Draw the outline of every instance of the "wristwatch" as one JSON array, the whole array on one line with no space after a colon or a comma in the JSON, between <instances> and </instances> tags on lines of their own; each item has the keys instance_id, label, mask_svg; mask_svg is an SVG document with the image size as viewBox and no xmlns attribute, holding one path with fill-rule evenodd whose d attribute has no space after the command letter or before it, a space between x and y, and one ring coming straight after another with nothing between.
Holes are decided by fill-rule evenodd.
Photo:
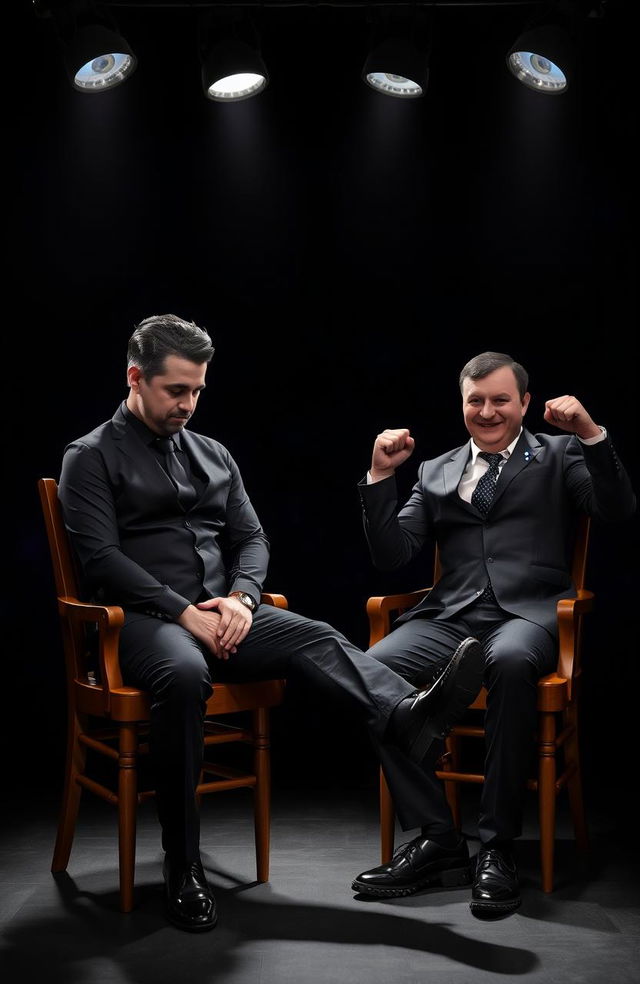
<instances>
[{"instance_id":1,"label":"wristwatch","mask_svg":"<svg viewBox=\"0 0 640 984\"><path fill-rule=\"evenodd\" d=\"M235 597L245 606L252 612L255 611L257 606L253 598L248 594L242 591L235 591L230 593L229 597Z\"/></svg>"}]
</instances>

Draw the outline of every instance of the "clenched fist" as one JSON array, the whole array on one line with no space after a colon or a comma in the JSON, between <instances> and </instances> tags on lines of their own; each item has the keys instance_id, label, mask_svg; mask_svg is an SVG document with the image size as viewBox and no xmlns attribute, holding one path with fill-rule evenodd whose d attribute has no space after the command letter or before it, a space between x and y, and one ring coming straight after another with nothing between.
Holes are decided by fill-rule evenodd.
<instances>
[{"instance_id":1,"label":"clenched fist","mask_svg":"<svg viewBox=\"0 0 640 984\"><path fill-rule=\"evenodd\" d=\"M415 448L415 441L411 436L409 430L405 428L399 429L386 429L376 437L373 450L370 472L371 477L374 482L387 478L394 473L396 468L409 458Z\"/></svg>"},{"instance_id":2,"label":"clenched fist","mask_svg":"<svg viewBox=\"0 0 640 984\"><path fill-rule=\"evenodd\" d=\"M587 439L601 435L601 429L592 419L584 407L574 396L565 395L560 397L546 401L545 406L544 419L549 423L567 432L574 433L580 438Z\"/></svg>"}]
</instances>

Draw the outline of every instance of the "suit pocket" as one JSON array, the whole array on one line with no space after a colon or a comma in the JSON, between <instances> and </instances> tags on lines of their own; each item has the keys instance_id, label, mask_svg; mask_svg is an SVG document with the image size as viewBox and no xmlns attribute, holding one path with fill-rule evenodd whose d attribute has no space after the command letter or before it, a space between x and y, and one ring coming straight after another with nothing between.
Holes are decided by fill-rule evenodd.
<instances>
[{"instance_id":1,"label":"suit pocket","mask_svg":"<svg viewBox=\"0 0 640 984\"><path fill-rule=\"evenodd\" d=\"M532 563L530 566L531 573L535 579L560 587L564 587L570 585L571 581L569 573L565 570L549 566Z\"/></svg>"}]
</instances>

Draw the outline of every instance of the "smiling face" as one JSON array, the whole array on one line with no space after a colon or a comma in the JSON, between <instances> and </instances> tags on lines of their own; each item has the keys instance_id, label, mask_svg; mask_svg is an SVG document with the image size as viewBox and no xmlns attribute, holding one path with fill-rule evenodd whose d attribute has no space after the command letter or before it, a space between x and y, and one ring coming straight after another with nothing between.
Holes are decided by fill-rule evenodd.
<instances>
[{"instance_id":1,"label":"smiling face","mask_svg":"<svg viewBox=\"0 0 640 984\"><path fill-rule=\"evenodd\" d=\"M165 357L163 374L154 375L148 381L137 366L130 366L127 375L130 391L126 406L155 433L161 436L172 436L183 428L195 410L199 396L205 386L207 363L196 363L175 355Z\"/></svg>"},{"instance_id":2,"label":"smiling face","mask_svg":"<svg viewBox=\"0 0 640 984\"><path fill-rule=\"evenodd\" d=\"M464 422L467 429L476 444L482 451L499 452L505 449L518 435L530 400L530 393L525 393L522 399L519 393L516 378L511 368L504 366L479 379L465 378L462 384L462 395Z\"/></svg>"}]
</instances>

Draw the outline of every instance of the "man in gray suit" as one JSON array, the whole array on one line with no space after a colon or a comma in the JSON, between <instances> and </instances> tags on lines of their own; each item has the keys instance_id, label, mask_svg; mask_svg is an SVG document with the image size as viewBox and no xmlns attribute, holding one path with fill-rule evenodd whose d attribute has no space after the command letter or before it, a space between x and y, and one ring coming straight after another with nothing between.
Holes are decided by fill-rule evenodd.
<instances>
[{"instance_id":1,"label":"man in gray suit","mask_svg":"<svg viewBox=\"0 0 640 984\"><path fill-rule=\"evenodd\" d=\"M337 686L360 712L377 747L395 747L400 761L421 761L436 736L443 733L480 690L483 652L471 636L445 655L422 692L395 672L355 647L331 625L259 603L269 558L269 545L230 452L217 441L185 429L202 392L214 345L206 331L171 314L144 319L129 339L127 378L130 394L109 420L65 448L59 486L63 514L79 564L86 594L102 603L122 606L126 614L118 647L124 680L151 692L151 747L156 768L156 803L162 830L166 912L171 922L188 931L210 930L217 921L216 905L199 860L199 815L195 795L202 760L204 709L215 679L237 681L302 674L329 693ZM468 858L458 866L458 879L469 880Z\"/></svg>"},{"instance_id":2,"label":"man in gray suit","mask_svg":"<svg viewBox=\"0 0 640 984\"><path fill-rule=\"evenodd\" d=\"M406 504L398 511L395 470L413 454L414 440L407 429L386 430L375 440L370 471L360 487L367 541L374 564L383 569L399 568L418 555L427 541L437 541L442 572L435 587L420 604L400 618L391 633L368 651L371 655L415 683L466 635L479 638L486 658L484 681L487 688L485 781L482 788L478 828L480 841L470 908L478 916L501 916L515 910L521 902L512 842L520 835L523 798L536 725L536 687L539 677L556 669L557 660L556 601L575 595L570 573L571 544L579 510L603 522L621 521L632 515L636 501L627 475L604 428L596 424L577 397L566 395L546 401L544 420L564 435L530 434L522 425L529 404L528 377L524 368L505 353L485 352L468 361L459 376L464 422L471 437L462 447L420 464L417 480ZM381 748L381 760L403 830L420 826L421 834L399 850L390 863L360 874L352 885L357 891L377 896L406 895L423 886L425 872L461 845L440 783L433 771L434 754L421 764L403 761L391 746Z\"/></svg>"}]
</instances>

